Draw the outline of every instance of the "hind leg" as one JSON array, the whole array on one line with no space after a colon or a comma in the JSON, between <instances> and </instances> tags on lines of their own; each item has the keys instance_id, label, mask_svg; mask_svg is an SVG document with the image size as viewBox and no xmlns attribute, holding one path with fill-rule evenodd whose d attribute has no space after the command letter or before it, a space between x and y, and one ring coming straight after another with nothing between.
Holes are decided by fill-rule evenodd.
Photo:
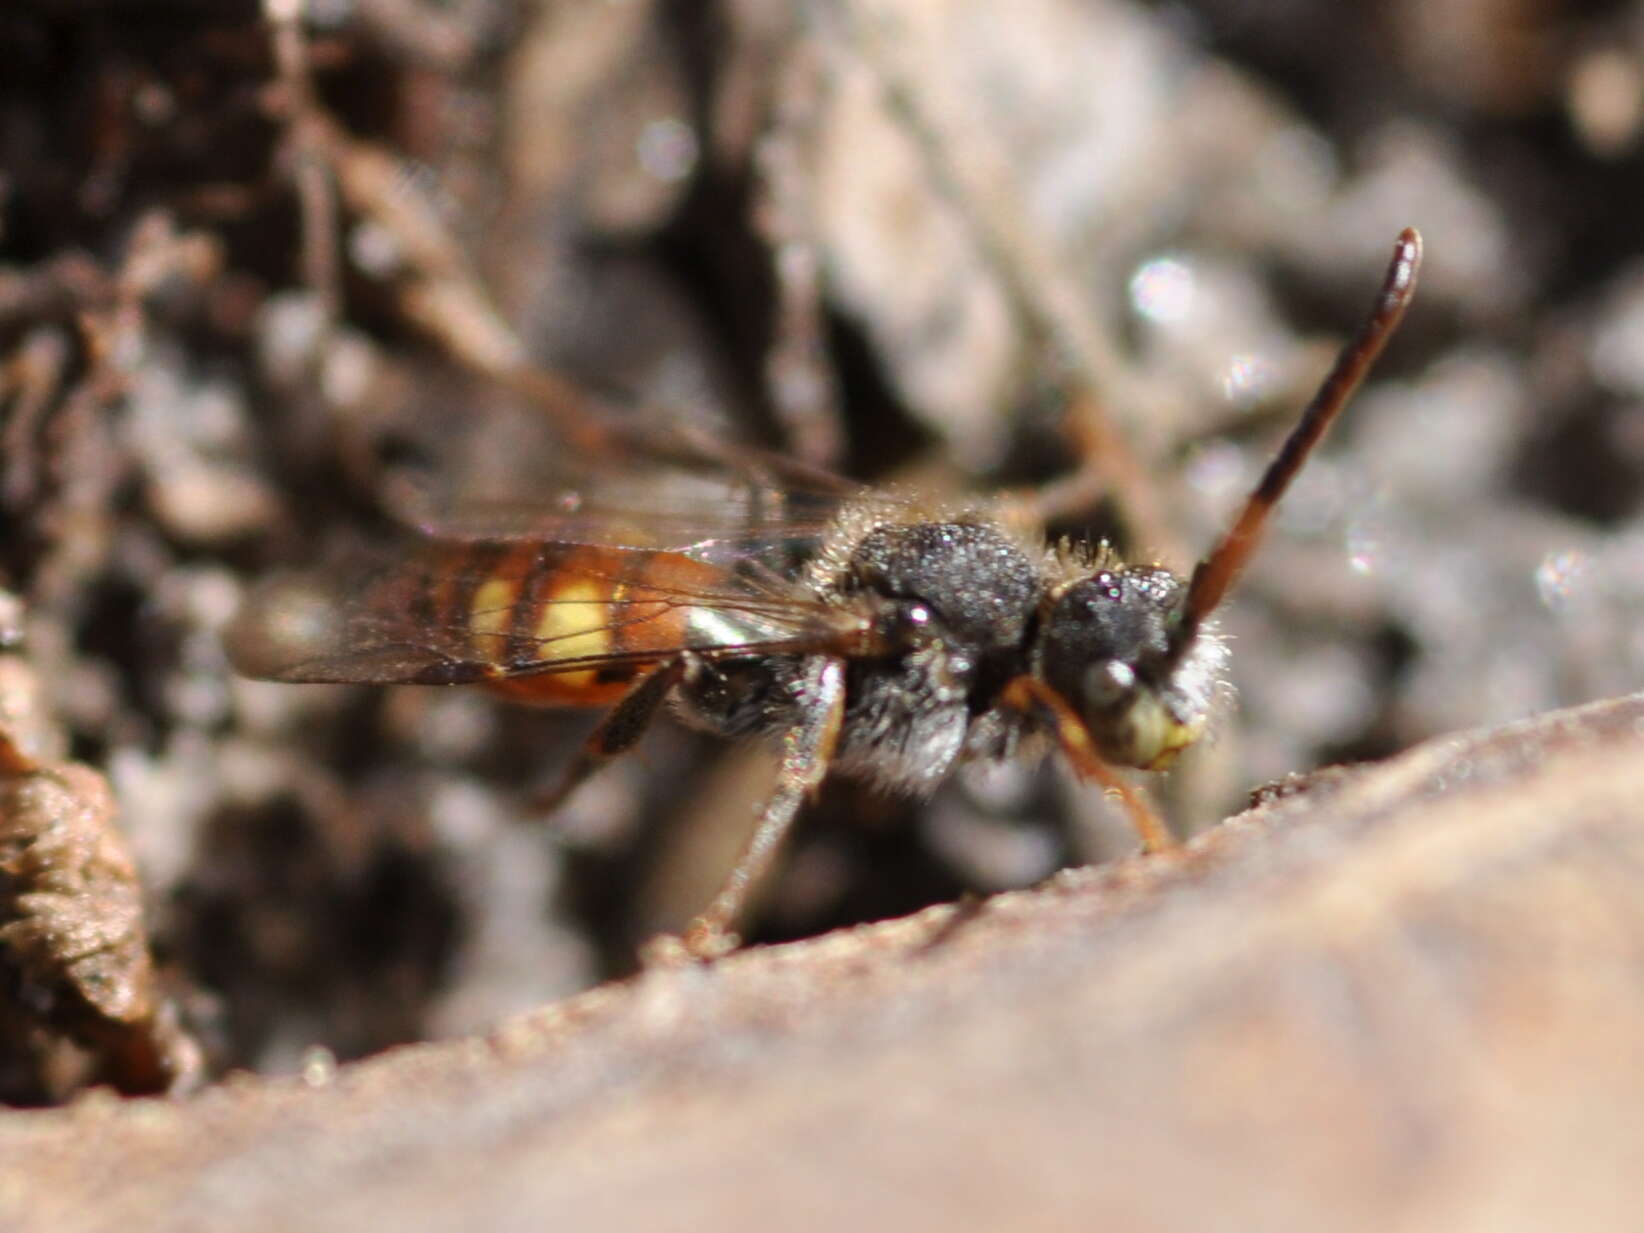
<instances>
[{"instance_id":1,"label":"hind leg","mask_svg":"<svg viewBox=\"0 0 1644 1233\"><path fill-rule=\"evenodd\" d=\"M541 811L550 812L558 807L585 781L608 762L633 748L641 738L670 692L685 676L685 661L680 659L659 667L634 686L599 723L553 787L537 795L532 803Z\"/></svg>"}]
</instances>

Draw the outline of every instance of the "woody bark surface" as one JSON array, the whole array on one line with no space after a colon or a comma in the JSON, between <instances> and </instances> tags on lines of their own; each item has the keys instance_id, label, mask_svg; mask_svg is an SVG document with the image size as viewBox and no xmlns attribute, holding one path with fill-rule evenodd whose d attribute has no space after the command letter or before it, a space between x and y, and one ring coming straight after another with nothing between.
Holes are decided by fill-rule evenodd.
<instances>
[{"instance_id":1,"label":"woody bark surface","mask_svg":"<svg viewBox=\"0 0 1644 1233\"><path fill-rule=\"evenodd\" d=\"M510 1023L488 1038L406 1048L309 1082L244 1080L182 1102L91 1100L65 1110L0 1117L0 1226L9 1230L234 1229L945 1229L1584 1230L1628 1227L1644 1195L1644 963L1644 695L1425 744L1386 763L1297 781L1179 852L1066 874L1040 889L611 985Z\"/></svg>"}]
</instances>

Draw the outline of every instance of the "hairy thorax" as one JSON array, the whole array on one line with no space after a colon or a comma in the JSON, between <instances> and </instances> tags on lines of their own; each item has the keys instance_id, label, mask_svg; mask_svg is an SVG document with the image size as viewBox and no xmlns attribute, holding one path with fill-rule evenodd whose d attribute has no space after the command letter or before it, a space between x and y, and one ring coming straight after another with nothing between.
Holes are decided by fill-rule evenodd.
<instances>
[{"instance_id":1,"label":"hairy thorax","mask_svg":"<svg viewBox=\"0 0 1644 1233\"><path fill-rule=\"evenodd\" d=\"M834 763L838 769L894 790L924 792L934 789L961 756L975 750L973 724L990 711L1003 684L1027 668L1025 648L1046 583L1035 557L1001 530L978 520L871 524L842 548L835 548L832 576L817 582L846 603L862 606L886 649L882 655L854 658L848 663L846 702ZM685 688L686 717L723 734L737 735L784 730L803 706L798 656L700 664ZM989 747L1003 743L987 722Z\"/></svg>"}]
</instances>

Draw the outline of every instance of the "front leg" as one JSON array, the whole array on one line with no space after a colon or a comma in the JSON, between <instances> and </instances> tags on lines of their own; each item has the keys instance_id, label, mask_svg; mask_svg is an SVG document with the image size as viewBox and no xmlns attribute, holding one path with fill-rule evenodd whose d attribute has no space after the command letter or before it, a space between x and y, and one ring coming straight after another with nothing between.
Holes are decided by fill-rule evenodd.
<instances>
[{"instance_id":1,"label":"front leg","mask_svg":"<svg viewBox=\"0 0 1644 1233\"><path fill-rule=\"evenodd\" d=\"M1012 680L1002 694L1003 704L1025 714L1038 714L1050 729L1063 753L1080 779L1098 783L1106 792L1116 795L1141 841L1144 853L1158 853L1178 847L1178 841L1142 792L1127 782L1122 773L1105 761L1097 750L1088 729L1060 695L1037 677L1024 675Z\"/></svg>"},{"instance_id":2,"label":"front leg","mask_svg":"<svg viewBox=\"0 0 1644 1233\"><path fill-rule=\"evenodd\" d=\"M777 786L763 808L757 824L719 892L674 945L664 944L649 951L652 958L664 958L681 946L688 956L706 960L731 952L740 943L732 928L747 896L771 864L802 803L823 782L838 740L845 704L845 673L842 661L819 656L808 660L793 687L797 693L799 720L785 733Z\"/></svg>"}]
</instances>

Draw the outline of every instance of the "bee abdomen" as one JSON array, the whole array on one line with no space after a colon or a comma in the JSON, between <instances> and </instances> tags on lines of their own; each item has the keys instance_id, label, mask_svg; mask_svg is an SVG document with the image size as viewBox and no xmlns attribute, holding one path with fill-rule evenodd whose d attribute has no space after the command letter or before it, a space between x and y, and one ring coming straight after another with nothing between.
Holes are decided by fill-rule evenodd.
<instances>
[{"instance_id":1,"label":"bee abdomen","mask_svg":"<svg viewBox=\"0 0 1644 1233\"><path fill-rule=\"evenodd\" d=\"M620 697L642 671L678 652L684 644L692 607L684 595L710 571L677 553L610 549L579 545L539 544L470 549L494 555L485 569L460 571L475 580L470 586L447 597L469 629L468 641L476 660L494 667L494 687L514 699L560 705L602 705Z\"/></svg>"}]
</instances>

